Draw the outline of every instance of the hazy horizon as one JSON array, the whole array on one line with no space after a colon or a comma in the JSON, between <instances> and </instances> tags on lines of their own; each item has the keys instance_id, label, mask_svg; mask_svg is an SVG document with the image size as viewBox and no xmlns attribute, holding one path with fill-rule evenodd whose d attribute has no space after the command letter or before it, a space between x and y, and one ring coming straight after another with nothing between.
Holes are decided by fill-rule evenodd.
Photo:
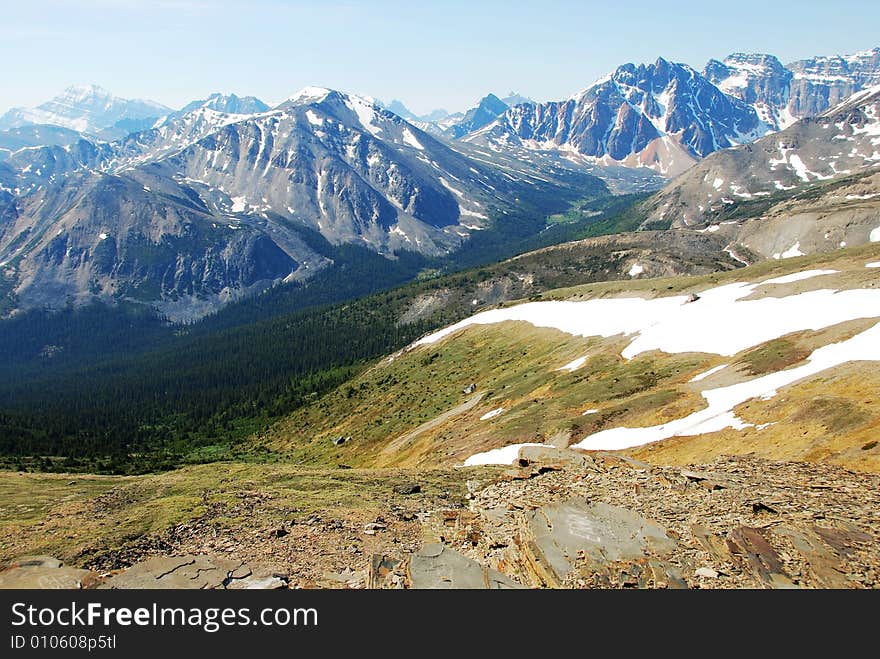
<instances>
[{"instance_id":1,"label":"hazy horizon","mask_svg":"<svg viewBox=\"0 0 880 659\"><path fill-rule=\"evenodd\" d=\"M875 47L880 7L842 0L829 12L827 4L815 2L765 3L742 0L731 13L728 6L702 7L700 16L693 15L687 3L676 0L662 6L644 1L614 5L558 0L524 7L498 1L467 3L457 0L420 6L395 0L314 3L262 0L246 3L227 0L38 0L4 8L0 47L6 62L15 62L0 93L0 113L17 106L36 106L74 84L97 84L120 97L149 99L176 108L215 92L256 96L269 103L280 102L304 86L322 86L389 101L398 99L419 115L441 107L451 112L463 110L490 91L501 96L514 91L539 101L566 98L625 62L652 62L659 56L701 69L710 58L721 59L735 51L774 54L784 63L816 55L849 54Z\"/></svg>"}]
</instances>

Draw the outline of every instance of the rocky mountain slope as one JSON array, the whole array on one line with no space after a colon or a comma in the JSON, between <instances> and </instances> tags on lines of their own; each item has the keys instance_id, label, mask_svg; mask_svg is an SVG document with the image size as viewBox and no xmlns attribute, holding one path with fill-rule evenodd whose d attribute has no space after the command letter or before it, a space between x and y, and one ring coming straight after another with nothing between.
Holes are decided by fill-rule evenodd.
<instances>
[{"instance_id":1,"label":"rocky mountain slope","mask_svg":"<svg viewBox=\"0 0 880 659\"><path fill-rule=\"evenodd\" d=\"M21 149L42 146L68 145L73 144L82 139L82 134L63 127L47 125L28 125L0 131L0 162L12 153Z\"/></svg>"},{"instance_id":2,"label":"rocky mountain slope","mask_svg":"<svg viewBox=\"0 0 880 659\"><path fill-rule=\"evenodd\" d=\"M0 588L201 588L224 589L331 588L702 588L877 588L880 577L877 474L856 473L836 466L763 460L752 456L728 456L686 468L654 465L605 452L581 457L563 449L530 454L517 469L477 468L434 470L312 470L277 464L227 464L222 471L208 465L140 478L106 478L0 473ZM25 492L41 493L24 501L17 495Z\"/></svg>"},{"instance_id":3,"label":"rocky mountain slope","mask_svg":"<svg viewBox=\"0 0 880 659\"><path fill-rule=\"evenodd\" d=\"M97 134L125 120L155 119L168 113L171 109L161 104L146 100L133 100L116 97L106 90L96 85L70 86L56 97L34 108L12 108L0 118L0 131L28 125L39 124L58 126L82 133Z\"/></svg>"},{"instance_id":4,"label":"rocky mountain slope","mask_svg":"<svg viewBox=\"0 0 880 659\"><path fill-rule=\"evenodd\" d=\"M666 176L675 176L709 153L731 146L746 143L773 131L782 130L801 118L816 116L856 92L880 83L880 48L847 56L816 57L783 66L775 56L764 54L735 53L720 61L711 59L701 74L684 64L672 64L660 58L652 65L625 65L565 101L529 105L509 110L483 129L477 126L465 133L460 127L449 135L498 150L516 146L573 153L599 162L621 164L631 167L649 167Z\"/></svg>"},{"instance_id":5,"label":"rocky mountain slope","mask_svg":"<svg viewBox=\"0 0 880 659\"><path fill-rule=\"evenodd\" d=\"M394 115L362 99L326 89L307 89L269 112L233 114L211 108L216 100L229 109L229 99L214 98L188 113L170 116L152 129L109 144L83 140L72 145L23 150L9 155L0 174L3 190L10 198L0 222L0 257L8 287L20 307L61 305L100 297L148 302L173 318L198 316L233 298L282 280L305 279L332 260L332 245L354 243L389 256L399 249L434 256L456 249L472 234L509 213L533 212L543 204L559 207L559 199L578 190L601 190L605 187L591 176L560 166L538 172L528 165L502 170L467 157Z\"/></svg>"},{"instance_id":6,"label":"rocky mountain slope","mask_svg":"<svg viewBox=\"0 0 880 659\"><path fill-rule=\"evenodd\" d=\"M873 87L853 95L850 99L817 117L800 121L778 133L766 136L755 143L715 153L678 178L646 203L645 210L650 222L668 222L675 228L709 225L707 229L729 237L732 245L746 245L755 253L767 258L825 251L880 240L878 212L880 197L878 166L880 157L880 87Z\"/></svg>"},{"instance_id":7,"label":"rocky mountain slope","mask_svg":"<svg viewBox=\"0 0 880 659\"><path fill-rule=\"evenodd\" d=\"M703 74L726 93L735 96L753 106L763 121L776 130L784 129L799 119L819 115L859 91L880 84L880 47L850 55L808 58L783 66L775 56L764 54L733 53L722 61L710 60Z\"/></svg>"},{"instance_id":8,"label":"rocky mountain slope","mask_svg":"<svg viewBox=\"0 0 880 659\"><path fill-rule=\"evenodd\" d=\"M605 163L649 167L669 177L682 172L699 159L718 149L751 141L768 130L750 106L723 93L701 74L687 66L660 59L649 65L626 65L567 100L514 107L490 125L463 138L466 141L498 148L511 144L541 149L569 150Z\"/></svg>"}]
</instances>

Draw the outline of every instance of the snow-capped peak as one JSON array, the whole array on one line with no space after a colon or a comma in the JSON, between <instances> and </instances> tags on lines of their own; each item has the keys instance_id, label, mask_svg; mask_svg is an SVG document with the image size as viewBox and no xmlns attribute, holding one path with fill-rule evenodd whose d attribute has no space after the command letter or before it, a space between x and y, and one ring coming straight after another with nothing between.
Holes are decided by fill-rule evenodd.
<instances>
[{"instance_id":1,"label":"snow-capped peak","mask_svg":"<svg viewBox=\"0 0 880 659\"><path fill-rule=\"evenodd\" d=\"M327 88L314 86L308 86L303 88L287 99L289 102L306 103L320 102L334 91Z\"/></svg>"}]
</instances>

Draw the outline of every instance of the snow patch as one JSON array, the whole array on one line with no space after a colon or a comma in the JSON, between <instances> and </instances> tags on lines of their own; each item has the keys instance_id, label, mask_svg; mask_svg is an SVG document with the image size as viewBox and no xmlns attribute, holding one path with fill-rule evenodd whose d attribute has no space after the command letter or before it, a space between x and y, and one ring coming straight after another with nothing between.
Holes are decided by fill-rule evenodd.
<instances>
[{"instance_id":1,"label":"snow patch","mask_svg":"<svg viewBox=\"0 0 880 659\"><path fill-rule=\"evenodd\" d=\"M464 466L499 465L509 465L515 462L519 457L520 448L532 446L544 446L543 444L533 443L521 443L519 444L514 444L473 455L465 460Z\"/></svg>"},{"instance_id":2,"label":"snow patch","mask_svg":"<svg viewBox=\"0 0 880 659\"><path fill-rule=\"evenodd\" d=\"M629 269L627 274L631 277L636 277L644 272L644 268L641 264L636 263Z\"/></svg>"},{"instance_id":3,"label":"snow patch","mask_svg":"<svg viewBox=\"0 0 880 659\"><path fill-rule=\"evenodd\" d=\"M491 419L502 414L505 410L505 408L498 408L490 411L482 415L479 420L483 421Z\"/></svg>"},{"instance_id":4,"label":"snow patch","mask_svg":"<svg viewBox=\"0 0 880 659\"><path fill-rule=\"evenodd\" d=\"M419 150L424 150L423 146L415 136L408 128L404 128L403 133L403 141L407 144Z\"/></svg>"},{"instance_id":5,"label":"snow patch","mask_svg":"<svg viewBox=\"0 0 880 659\"><path fill-rule=\"evenodd\" d=\"M375 137L384 131L376 122L377 118L377 110L374 106L363 99L356 97L347 97L346 104L356 115L360 124Z\"/></svg>"},{"instance_id":6,"label":"snow patch","mask_svg":"<svg viewBox=\"0 0 880 659\"><path fill-rule=\"evenodd\" d=\"M523 321L538 327L553 328L574 336L634 336L621 354L627 360L653 349L672 354L695 352L732 356L743 350L796 331L820 329L853 319L880 317L880 289L815 290L784 297L766 297L745 300L762 284L733 283L702 291L697 302L689 303L686 296L661 297L647 300L642 298L615 298L578 301L543 301L484 311L420 339L413 346L429 345L471 325L495 324L507 321Z\"/></svg>"},{"instance_id":7,"label":"snow patch","mask_svg":"<svg viewBox=\"0 0 880 659\"><path fill-rule=\"evenodd\" d=\"M799 244L799 240L791 247L783 252L779 253L774 253L773 258L777 260L791 258L805 255L800 251Z\"/></svg>"},{"instance_id":8,"label":"snow patch","mask_svg":"<svg viewBox=\"0 0 880 659\"><path fill-rule=\"evenodd\" d=\"M584 356L578 358L563 366L555 370L564 371L573 372L578 369L582 367L586 362L588 356Z\"/></svg>"},{"instance_id":9,"label":"snow patch","mask_svg":"<svg viewBox=\"0 0 880 659\"><path fill-rule=\"evenodd\" d=\"M679 419L661 425L638 428L619 427L598 432L585 438L573 447L588 450L618 450L646 444L677 436L690 436L713 432L728 428L740 430L750 426L735 415L732 410L738 405L750 399L759 398L766 400L776 395L778 389L849 361L880 361L880 323L871 328L847 340L819 348L810 355L806 364L726 387L704 391L702 395L707 403L706 408Z\"/></svg>"},{"instance_id":10,"label":"snow patch","mask_svg":"<svg viewBox=\"0 0 880 659\"><path fill-rule=\"evenodd\" d=\"M725 363L708 370L693 377L689 382L697 382L709 377L714 374L726 368L729 364Z\"/></svg>"}]
</instances>

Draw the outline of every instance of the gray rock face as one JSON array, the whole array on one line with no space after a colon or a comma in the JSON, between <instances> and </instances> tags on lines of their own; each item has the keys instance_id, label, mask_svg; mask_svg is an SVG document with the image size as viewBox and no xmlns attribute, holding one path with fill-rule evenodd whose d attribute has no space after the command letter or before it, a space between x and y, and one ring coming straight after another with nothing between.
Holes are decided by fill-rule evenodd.
<instances>
[{"instance_id":1,"label":"gray rock face","mask_svg":"<svg viewBox=\"0 0 880 659\"><path fill-rule=\"evenodd\" d=\"M628 64L566 101L517 106L509 110L496 121L463 139L478 144L517 144L538 148L569 149L585 156L607 159L609 164L615 163L651 167L664 174L673 175L689 167L695 160L719 149L751 140L766 132L766 127L747 104L724 94L707 79L689 67L659 58L654 64L637 66Z\"/></svg>"},{"instance_id":2,"label":"gray rock face","mask_svg":"<svg viewBox=\"0 0 880 659\"><path fill-rule=\"evenodd\" d=\"M254 571L242 562L222 558L203 555L186 555L175 557L156 557L136 564L124 571L111 577L98 587L102 589L268 589L286 588L287 584L286 579L276 575L269 570Z\"/></svg>"}]
</instances>

